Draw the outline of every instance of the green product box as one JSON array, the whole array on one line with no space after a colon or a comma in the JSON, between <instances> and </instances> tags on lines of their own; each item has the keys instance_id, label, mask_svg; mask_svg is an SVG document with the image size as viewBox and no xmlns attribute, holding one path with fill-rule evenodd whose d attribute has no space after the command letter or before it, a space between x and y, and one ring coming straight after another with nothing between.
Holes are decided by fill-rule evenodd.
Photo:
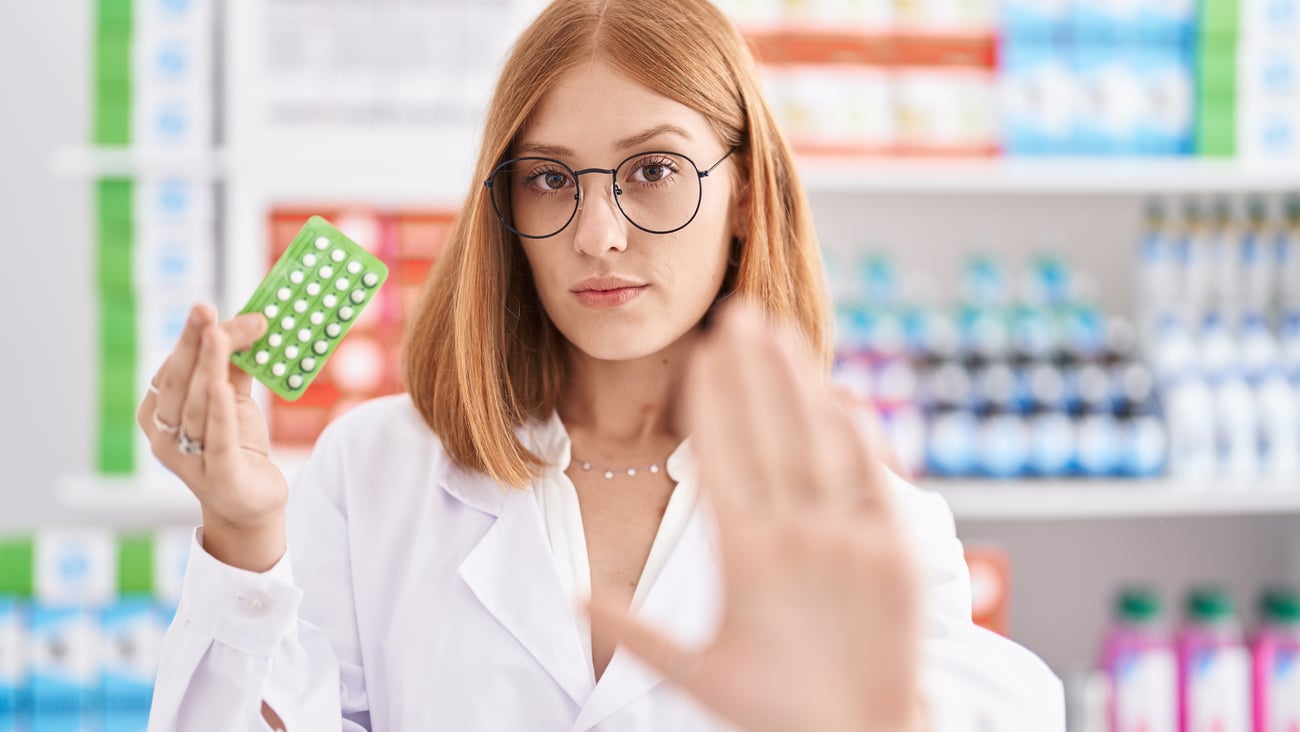
<instances>
[{"instance_id":1,"label":"green product box","mask_svg":"<svg viewBox=\"0 0 1300 732\"><path fill-rule=\"evenodd\" d=\"M11 537L0 541L0 596L14 596L25 599L31 598L34 593L34 545L30 537Z\"/></svg>"},{"instance_id":2,"label":"green product box","mask_svg":"<svg viewBox=\"0 0 1300 732\"><path fill-rule=\"evenodd\" d=\"M1238 40L1233 36L1211 36L1200 39L1196 57L1196 72L1197 95L1203 97L1208 95L1221 96L1235 96L1237 83L1237 60Z\"/></svg>"},{"instance_id":3,"label":"green product box","mask_svg":"<svg viewBox=\"0 0 1300 732\"><path fill-rule=\"evenodd\" d=\"M96 23L98 27L111 26L121 26L130 27L132 19L133 0L96 0Z\"/></svg>"},{"instance_id":4,"label":"green product box","mask_svg":"<svg viewBox=\"0 0 1300 732\"><path fill-rule=\"evenodd\" d=\"M1201 36L1229 35L1234 36L1238 33L1239 23L1239 0L1199 0L1197 12L1198 24L1198 31Z\"/></svg>"},{"instance_id":5,"label":"green product box","mask_svg":"<svg viewBox=\"0 0 1300 732\"><path fill-rule=\"evenodd\" d=\"M1236 119L1235 110L1231 104L1216 104L1212 100L1199 100L1196 128L1195 150L1197 155L1212 157L1230 157L1235 155L1236 127Z\"/></svg>"},{"instance_id":6,"label":"green product box","mask_svg":"<svg viewBox=\"0 0 1300 732\"><path fill-rule=\"evenodd\" d=\"M146 534L132 534L119 537L118 548L118 590L121 595L154 595L154 545L153 536Z\"/></svg>"},{"instance_id":7,"label":"green product box","mask_svg":"<svg viewBox=\"0 0 1300 732\"><path fill-rule=\"evenodd\" d=\"M134 449L137 427L133 417L128 418L118 415L102 415L99 427L97 458L98 473L109 475L129 475L135 473L135 456Z\"/></svg>"}]
</instances>

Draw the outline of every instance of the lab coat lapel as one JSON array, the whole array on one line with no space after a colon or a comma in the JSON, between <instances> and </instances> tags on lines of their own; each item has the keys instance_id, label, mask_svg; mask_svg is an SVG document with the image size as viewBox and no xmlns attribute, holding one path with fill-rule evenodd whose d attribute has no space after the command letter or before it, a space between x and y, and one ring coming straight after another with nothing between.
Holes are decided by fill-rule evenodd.
<instances>
[{"instance_id":1,"label":"lab coat lapel","mask_svg":"<svg viewBox=\"0 0 1300 732\"><path fill-rule=\"evenodd\" d=\"M716 629L720 611L721 589L711 514L697 506L677 544L645 599L637 615L639 620L661 631L669 638L686 647L698 647L711 640ZM642 663L621 645L616 651L570 732L586 732L648 692L663 681L663 677Z\"/></svg>"},{"instance_id":2,"label":"lab coat lapel","mask_svg":"<svg viewBox=\"0 0 1300 732\"><path fill-rule=\"evenodd\" d=\"M459 566L459 574L489 613L522 645L580 707L588 700L594 684L578 633L575 612L564 595L533 496L528 490L496 489L503 494L496 521Z\"/></svg>"}]
</instances>

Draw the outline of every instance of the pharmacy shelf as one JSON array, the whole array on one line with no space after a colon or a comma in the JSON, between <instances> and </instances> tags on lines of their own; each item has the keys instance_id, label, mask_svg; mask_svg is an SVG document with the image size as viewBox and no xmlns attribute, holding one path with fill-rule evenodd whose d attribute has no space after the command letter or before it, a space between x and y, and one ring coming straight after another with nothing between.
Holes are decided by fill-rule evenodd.
<instances>
[{"instance_id":1,"label":"pharmacy shelf","mask_svg":"<svg viewBox=\"0 0 1300 732\"><path fill-rule=\"evenodd\" d=\"M805 187L814 192L995 194L1091 194L1300 192L1300 162L1276 163L1186 158L1063 158L1059 159L834 157L805 155L798 162ZM449 180L464 180L453 172L466 168L469 158L463 149L452 160L437 153L434 145L421 150L380 148L357 151L333 151L328 155L267 151L257 153L217 149L192 152L136 148L67 148L56 151L51 164L56 175L73 177L186 175L190 177L286 180L307 187L307 195L318 189L328 195L336 185L328 179L339 178L354 187L374 184L386 192L410 191L411 195L438 194L441 199L463 195L463 184L437 190Z\"/></svg>"},{"instance_id":2,"label":"pharmacy shelf","mask_svg":"<svg viewBox=\"0 0 1300 732\"><path fill-rule=\"evenodd\" d=\"M1148 194L1280 192L1300 191L1300 163L1280 164L1185 158L1074 159L956 158L951 159L911 158L857 158L803 157L799 166L805 187L814 192L990 194Z\"/></svg>"},{"instance_id":3,"label":"pharmacy shelf","mask_svg":"<svg viewBox=\"0 0 1300 732\"><path fill-rule=\"evenodd\" d=\"M944 497L958 520L1079 520L1172 517L1270 515L1300 515L1300 482L1264 481L1250 484L1226 482L1194 482L1166 479L1145 481L1129 480L1050 480L1046 481L946 480L922 480L922 487L936 491Z\"/></svg>"}]
</instances>

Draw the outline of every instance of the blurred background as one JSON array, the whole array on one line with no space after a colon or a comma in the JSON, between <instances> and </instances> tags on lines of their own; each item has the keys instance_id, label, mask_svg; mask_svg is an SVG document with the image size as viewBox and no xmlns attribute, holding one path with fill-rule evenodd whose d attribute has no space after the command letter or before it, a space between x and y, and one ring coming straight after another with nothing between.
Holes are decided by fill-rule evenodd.
<instances>
[{"instance_id":1,"label":"blurred background","mask_svg":"<svg viewBox=\"0 0 1300 732\"><path fill-rule=\"evenodd\" d=\"M1223 730L1300 730L1300 574L1300 0L730 0L719 3L752 41L772 106L798 151L837 303L837 380L878 411L920 484L947 497L968 550L977 620L1037 651L1068 684L1072 730L1173 730L1179 704ZM0 730L144 730L159 638L174 609L196 502L152 460L134 425L134 408L197 298L235 313L308 216L323 215L390 265L392 279L304 398L290 404L263 392L279 462L291 473L326 422L364 399L400 390L396 345L410 297L434 261L470 180L483 110L506 49L544 3L537 0L78 0L16 5L0 28L0 208L16 268L0 420Z\"/></svg>"}]
</instances>

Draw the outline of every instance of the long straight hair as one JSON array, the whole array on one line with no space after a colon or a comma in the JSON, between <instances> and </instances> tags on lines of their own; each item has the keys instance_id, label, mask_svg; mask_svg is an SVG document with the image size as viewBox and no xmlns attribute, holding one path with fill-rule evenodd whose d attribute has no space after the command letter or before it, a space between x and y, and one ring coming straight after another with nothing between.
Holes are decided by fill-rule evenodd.
<instances>
[{"instance_id":1,"label":"long straight hair","mask_svg":"<svg viewBox=\"0 0 1300 732\"><path fill-rule=\"evenodd\" d=\"M402 376L415 406L457 465L485 473L504 486L523 487L535 479L545 462L522 445L515 428L529 420L543 418L556 408L564 380L563 338L544 313L519 241L496 217L483 182L510 153L539 101L569 70L598 57L652 91L704 114L726 146L737 147L736 190L748 189L750 204L745 237L733 243L734 252L720 297L735 294L758 304L774 318L792 322L827 365L829 361L829 304L821 261L808 205L789 150L762 95L755 62L743 37L723 14L706 0L557 0L544 9L512 47L490 102L474 181L438 262L424 285L405 336Z\"/></svg>"}]
</instances>

